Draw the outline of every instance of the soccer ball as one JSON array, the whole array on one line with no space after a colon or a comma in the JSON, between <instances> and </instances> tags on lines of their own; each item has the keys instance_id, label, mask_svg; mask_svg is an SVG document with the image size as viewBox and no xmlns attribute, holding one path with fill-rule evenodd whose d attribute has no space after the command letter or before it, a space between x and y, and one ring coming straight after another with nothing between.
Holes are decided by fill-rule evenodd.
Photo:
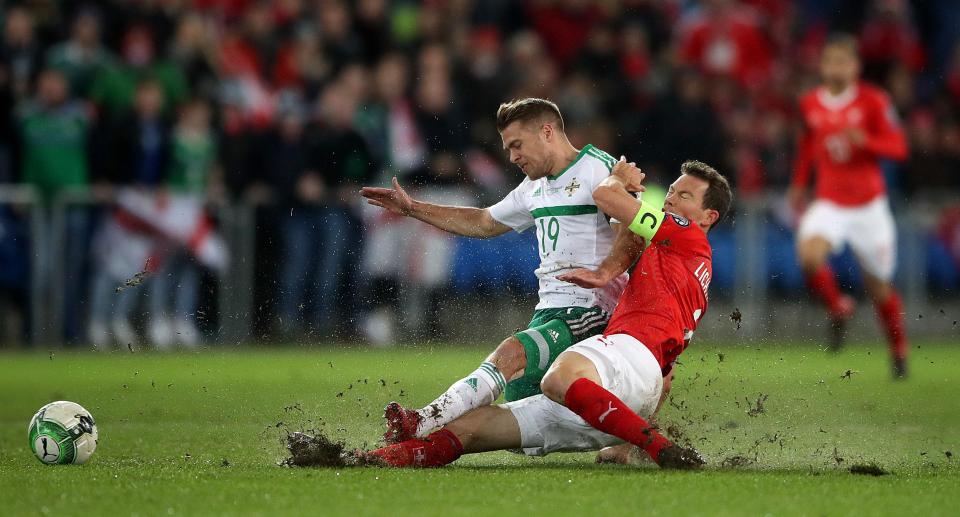
<instances>
[{"instance_id":1,"label":"soccer ball","mask_svg":"<svg viewBox=\"0 0 960 517\"><path fill-rule=\"evenodd\" d=\"M45 464L83 464L89 459L95 450L98 442L98 430L91 414L79 404L67 401L56 401L43 406L33 417L28 428L28 437L31 449L38 459Z\"/></svg>"}]
</instances>

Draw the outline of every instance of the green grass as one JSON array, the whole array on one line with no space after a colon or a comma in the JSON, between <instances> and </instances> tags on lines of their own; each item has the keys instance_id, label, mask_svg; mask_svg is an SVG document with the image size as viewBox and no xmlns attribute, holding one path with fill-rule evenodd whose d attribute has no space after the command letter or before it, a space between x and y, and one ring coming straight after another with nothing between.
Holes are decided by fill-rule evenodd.
<instances>
[{"instance_id":1,"label":"green grass","mask_svg":"<svg viewBox=\"0 0 960 517\"><path fill-rule=\"evenodd\" d=\"M662 411L661 424L676 423L712 462L706 472L688 473L592 464L593 454L554 455L540 459L501 453L469 456L444 469L409 471L378 469L288 469L275 466L281 455L279 421L295 428L317 425L321 417L329 434L358 447L381 433L380 410L386 402L426 403L460 374L474 368L486 351L473 348L426 348L379 351L326 348L270 349L164 355L141 353L0 353L0 508L3 515L312 514L510 515L524 513L637 515L676 514L742 515L955 514L960 494L960 348L943 343L914 348L911 377L906 383L889 380L886 353L881 347L854 347L836 357L812 348L783 346L707 348L697 344L683 355L672 403ZM93 413L101 430L99 448L87 466L42 466L30 453L26 437L28 418L42 405L58 398L79 402ZM875 462L892 473L881 478L848 473L851 463ZM723 469L720 461L735 454L757 460L752 465ZM747 408L762 394L768 395L761 414L748 417ZM849 379L840 379L846 369L856 370ZM303 410L283 410L296 402ZM951 461L943 451L958 453Z\"/></svg>"}]
</instances>

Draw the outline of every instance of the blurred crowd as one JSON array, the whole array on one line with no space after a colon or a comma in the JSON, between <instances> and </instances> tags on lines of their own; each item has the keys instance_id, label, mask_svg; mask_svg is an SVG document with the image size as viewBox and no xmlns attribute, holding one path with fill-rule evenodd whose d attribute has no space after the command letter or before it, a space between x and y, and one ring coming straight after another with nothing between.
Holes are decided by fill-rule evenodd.
<instances>
[{"instance_id":1,"label":"blurred crowd","mask_svg":"<svg viewBox=\"0 0 960 517\"><path fill-rule=\"evenodd\" d=\"M499 102L526 95L553 99L561 106L574 145L589 144L639 162L652 182L669 180L682 160L693 157L716 165L732 179L740 199L787 186L791 172L798 92L816 84L819 48L829 33L844 30L860 37L865 78L889 90L912 146L909 160L888 166L894 197L903 200L921 191L960 191L960 12L951 0L355 0L27 0L5 2L0 13L0 183L33 185L46 206L77 192L98 203L68 205L63 243L65 286L66 339L95 343L149 341L158 347L199 342L210 275L226 264L198 234L216 233L215 209L164 226L152 223L172 202L210 208L241 202L256 205L256 314L250 316L258 335L305 336L360 333L389 342L397 325L396 304L417 307L411 326L430 329L451 269L453 241L421 226L364 208L355 195L359 185L382 183L395 174L419 196L442 202L481 205L494 202L521 179L505 159L493 120ZM46 266L28 261L22 210L0 207L0 286L14 307L27 307L26 270ZM110 288L146 267L148 285L112 296ZM155 212L141 214L117 201L124 196L151 196ZM156 237L139 251L126 253L135 234ZM416 286L412 299L400 300L405 282ZM146 303L135 296L144 290L154 293ZM163 253L151 248L160 237Z\"/></svg>"}]
</instances>

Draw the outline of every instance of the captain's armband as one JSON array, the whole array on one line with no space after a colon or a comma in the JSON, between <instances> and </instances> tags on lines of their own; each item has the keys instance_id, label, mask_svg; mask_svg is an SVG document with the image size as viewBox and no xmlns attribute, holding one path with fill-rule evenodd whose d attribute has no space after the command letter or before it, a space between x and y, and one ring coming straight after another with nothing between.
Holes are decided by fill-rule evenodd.
<instances>
[{"instance_id":1,"label":"captain's armband","mask_svg":"<svg viewBox=\"0 0 960 517\"><path fill-rule=\"evenodd\" d=\"M630 231L644 238L647 242L651 242L654 236L662 223L666 213L655 208L650 205L641 202L640 209L629 226Z\"/></svg>"}]
</instances>

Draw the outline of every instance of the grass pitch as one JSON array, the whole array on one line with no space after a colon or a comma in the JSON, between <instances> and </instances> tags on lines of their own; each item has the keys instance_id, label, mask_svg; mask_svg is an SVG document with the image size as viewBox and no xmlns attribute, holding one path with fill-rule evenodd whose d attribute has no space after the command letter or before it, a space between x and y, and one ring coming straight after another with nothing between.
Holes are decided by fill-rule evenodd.
<instances>
[{"instance_id":1,"label":"grass pitch","mask_svg":"<svg viewBox=\"0 0 960 517\"><path fill-rule=\"evenodd\" d=\"M278 467L284 430L317 427L353 446L373 443L382 432L381 409L393 398L409 405L425 404L460 375L472 370L485 355L486 349L441 347L386 350L327 348L250 349L166 355L121 351L105 354L60 351L0 354L0 514L9 515L152 515L165 514L453 515L576 514L844 515L896 514L955 515L960 495L960 391L960 350L955 343L922 343L912 351L911 378L904 383L891 381L885 346L857 346L835 356L808 346L706 347L697 342L683 356L672 398L659 419L696 445L711 461L706 471L689 473L593 464L593 454L554 455L541 459L498 453L465 457L450 467L432 470L344 469L294 469ZM42 404L61 399L76 401L92 412L100 428L100 446L87 466L42 466L30 453L25 432L30 417ZM850 466L874 464L890 473L879 477L851 474Z\"/></svg>"}]
</instances>

